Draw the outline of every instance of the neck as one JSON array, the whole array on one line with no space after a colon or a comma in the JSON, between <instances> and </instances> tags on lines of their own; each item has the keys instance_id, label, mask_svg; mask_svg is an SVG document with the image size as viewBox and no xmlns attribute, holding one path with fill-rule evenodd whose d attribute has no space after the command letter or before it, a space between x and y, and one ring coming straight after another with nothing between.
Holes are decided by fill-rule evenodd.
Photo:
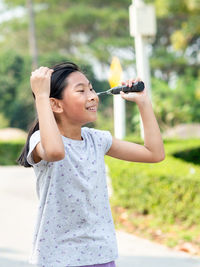
<instances>
[{"instance_id":1,"label":"neck","mask_svg":"<svg viewBox=\"0 0 200 267\"><path fill-rule=\"evenodd\" d=\"M66 124L64 125L58 124L58 127L61 134L62 135L68 138L76 140L82 140L81 133L81 126L73 125L69 124L71 125Z\"/></svg>"}]
</instances>

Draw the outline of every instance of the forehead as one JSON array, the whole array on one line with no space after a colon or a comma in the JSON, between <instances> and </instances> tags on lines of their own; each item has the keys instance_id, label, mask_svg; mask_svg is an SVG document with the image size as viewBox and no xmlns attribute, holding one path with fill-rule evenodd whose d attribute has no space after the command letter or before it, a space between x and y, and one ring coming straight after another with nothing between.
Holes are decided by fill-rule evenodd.
<instances>
[{"instance_id":1,"label":"forehead","mask_svg":"<svg viewBox=\"0 0 200 267\"><path fill-rule=\"evenodd\" d=\"M74 87L79 84L82 83L87 85L89 84L89 80L87 78L83 73L77 71L72 73L68 76L67 80L68 82L68 84L69 86Z\"/></svg>"}]
</instances>

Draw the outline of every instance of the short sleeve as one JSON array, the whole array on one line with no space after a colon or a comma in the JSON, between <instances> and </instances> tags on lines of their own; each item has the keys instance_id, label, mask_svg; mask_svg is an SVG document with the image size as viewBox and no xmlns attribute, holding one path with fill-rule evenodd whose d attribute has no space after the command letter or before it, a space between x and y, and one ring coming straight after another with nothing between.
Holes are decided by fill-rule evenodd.
<instances>
[{"instance_id":1,"label":"short sleeve","mask_svg":"<svg viewBox=\"0 0 200 267\"><path fill-rule=\"evenodd\" d=\"M97 138L98 147L102 147L104 154L105 155L109 150L112 144L112 136L110 132L108 131L93 129L95 137Z\"/></svg>"},{"instance_id":2,"label":"short sleeve","mask_svg":"<svg viewBox=\"0 0 200 267\"><path fill-rule=\"evenodd\" d=\"M109 150L112 144L112 136L110 132L108 131L101 131L103 132L104 142L104 154L106 154Z\"/></svg>"},{"instance_id":3,"label":"short sleeve","mask_svg":"<svg viewBox=\"0 0 200 267\"><path fill-rule=\"evenodd\" d=\"M34 162L32 155L32 153L37 144L40 142L40 132L39 130L35 132L31 135L29 142L29 151L27 156L27 160L30 165L33 165L38 164Z\"/></svg>"}]
</instances>

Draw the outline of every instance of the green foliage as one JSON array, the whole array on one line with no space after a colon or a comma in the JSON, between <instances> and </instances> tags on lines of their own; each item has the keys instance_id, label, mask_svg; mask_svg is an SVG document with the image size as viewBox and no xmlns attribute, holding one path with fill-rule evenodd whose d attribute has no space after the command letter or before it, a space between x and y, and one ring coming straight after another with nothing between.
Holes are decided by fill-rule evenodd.
<instances>
[{"instance_id":1,"label":"green foliage","mask_svg":"<svg viewBox=\"0 0 200 267\"><path fill-rule=\"evenodd\" d=\"M131 3L130 0L95 1L89 0L77 0L59 1L51 0L47 1L35 0L35 14L36 34L39 53L39 65L45 65L49 66L55 63L69 59L86 66L90 78L97 92L101 90L105 90L109 87L107 81L98 81L92 70L93 58L98 60L104 67L108 67L113 55L119 56L124 70L131 65L135 68L134 40L129 33L129 19L128 8ZM162 1L158 0L146 0L145 2L154 4L156 8L157 22L157 35L153 44L150 59L152 78L152 92L155 112L162 130L180 123L191 122L200 122L200 87L199 58L199 36L200 30L198 21L199 15L199 0L185 1L179 0L175 1L171 0ZM0 101L0 111L9 122L10 126L26 129L35 116L32 97L30 93L29 79L31 68L29 53L28 34L28 16L26 12L23 17L10 20L0 24L1 35L0 46L0 92L3 97ZM127 133L139 132L139 116L136 106L131 103L127 103ZM106 97L101 100L100 110L107 120L107 114L112 114L111 110L112 102L111 97ZM26 2L21 0L4 0L8 11L20 5L24 7ZM175 76L176 80L172 89L171 82ZM113 128L109 121L109 128ZM97 122L98 127L103 127Z\"/></svg>"},{"instance_id":2,"label":"green foliage","mask_svg":"<svg viewBox=\"0 0 200 267\"><path fill-rule=\"evenodd\" d=\"M61 50L70 55L80 54L86 57L92 54L96 57L109 64L110 57L110 47L123 47L132 46L132 41L129 36L128 25L129 21L128 20L127 12L129 1L106 1L70 1L59 1L59 5L56 1L36 1L35 4L41 4L46 7L36 12L35 19L36 23L38 47L41 54L46 52L61 51ZM23 41L28 37L24 33L28 31L28 17L24 16L23 20L19 19L13 19L13 23L5 23L1 28L5 41L0 42L0 47L4 47L6 46L12 49L14 48L21 52L28 51L28 43ZM8 7L14 7L20 4L26 4L19 1L8 0L4 2L10 6ZM16 24L18 34L15 34L15 43L12 42L13 34L14 30L16 33Z\"/></svg>"},{"instance_id":3,"label":"green foliage","mask_svg":"<svg viewBox=\"0 0 200 267\"><path fill-rule=\"evenodd\" d=\"M101 0L96 1L86 0L71 0L58 2L54 0L46 1L34 0L35 10L36 32L39 51L42 54L48 52L63 51L69 55L76 54L82 55L86 57L93 55L103 63L110 64L112 53L116 53L115 48L123 48L134 57L132 48L133 44L132 38L129 34L129 18L128 9L131 3L130 0L119 0L111 1ZM158 60L158 65L152 68L160 69L165 72L166 67L163 62L168 61L168 65L173 65L168 69L171 73L179 66L178 62L184 60L188 63L188 58L193 60L192 66L198 65L198 52L199 48L198 41L200 30L198 21L200 9L199 0L188 1L179 0L175 1L171 0L162 1L158 0L146 0L145 2L154 4L156 8L157 22L158 31L155 42L153 45L154 48L152 58ZM1 27L1 33L3 38L0 44L0 48L5 48L15 49L21 52L28 52L27 32L28 30L28 18L26 15L22 18L16 18L11 21L3 23ZM8 6L7 9L11 9L20 5L25 7L26 2L21 0L4 0L4 3ZM188 46L192 52L186 54ZM163 55L160 55L160 51L163 47ZM176 54L176 50L182 53Z\"/></svg>"},{"instance_id":4,"label":"green foliage","mask_svg":"<svg viewBox=\"0 0 200 267\"><path fill-rule=\"evenodd\" d=\"M115 206L121 206L142 214L149 214L162 224L169 223L182 222L188 225L197 224L200 216L200 183L199 179L200 175L200 166L193 163L189 163L179 158L175 158L173 154L182 153L184 158L185 150L200 148L200 140L185 140L183 141L175 140L165 142L166 158L163 162L155 164L134 163L122 161L109 157L106 157L106 162L109 167L114 193L112 200L112 204ZM192 155L190 160L192 160Z\"/></svg>"},{"instance_id":5,"label":"green foliage","mask_svg":"<svg viewBox=\"0 0 200 267\"><path fill-rule=\"evenodd\" d=\"M9 122L8 121L2 113L0 113L0 129L3 128L5 128L9 126Z\"/></svg>"},{"instance_id":6,"label":"green foliage","mask_svg":"<svg viewBox=\"0 0 200 267\"><path fill-rule=\"evenodd\" d=\"M174 157L183 159L185 161L191 162L195 164L200 164L200 156L199 158L200 152L200 147L198 147L194 149L189 149L177 152L173 154Z\"/></svg>"},{"instance_id":7,"label":"green foliage","mask_svg":"<svg viewBox=\"0 0 200 267\"><path fill-rule=\"evenodd\" d=\"M170 33L172 44L176 50L185 50L189 45L193 44L197 41L199 37L200 31L198 20L200 12L200 1L198 0L189 1L185 0L176 0L178 1L170 0L165 1L155 0L150 0L146 2L150 2L154 4L156 8L157 17L162 21L162 19L168 19L169 23L171 21L170 25L171 27L171 33Z\"/></svg>"},{"instance_id":8,"label":"green foliage","mask_svg":"<svg viewBox=\"0 0 200 267\"><path fill-rule=\"evenodd\" d=\"M36 116L35 112L34 103L34 99L33 99L30 85L31 65L30 57L28 56L19 54L13 51L9 50L5 52L0 54L0 92L1 96L0 103L0 109L2 116L2 121L0 127L5 127L7 126L19 128L26 130L30 127L29 126ZM101 81L97 80L90 64L86 62L82 59L78 59L74 57L67 57L59 53L54 52L54 53L47 54L47 53L39 57L39 64L42 66L46 66L51 67L56 64L64 61L69 60L76 62L80 67L86 75L93 85L94 88L97 92L105 90L109 88L108 81ZM105 98L101 98L100 111L105 111L109 105L111 98Z\"/></svg>"},{"instance_id":9,"label":"green foliage","mask_svg":"<svg viewBox=\"0 0 200 267\"><path fill-rule=\"evenodd\" d=\"M25 140L15 140L11 141L0 141L0 165L15 165L17 164L16 161L25 143Z\"/></svg>"},{"instance_id":10,"label":"green foliage","mask_svg":"<svg viewBox=\"0 0 200 267\"><path fill-rule=\"evenodd\" d=\"M190 72L185 75L178 78L176 87L172 88L165 82L159 79L152 78L152 86L153 90L152 94L153 104L154 109L157 119L162 130L176 125L182 123L195 122L199 122L200 118L200 100L199 102L200 97L199 80L197 79L191 79L192 75Z\"/></svg>"},{"instance_id":11,"label":"green foliage","mask_svg":"<svg viewBox=\"0 0 200 267\"><path fill-rule=\"evenodd\" d=\"M29 80L30 75L31 71L31 67L30 58L27 56L22 56L13 51L8 50L5 52L0 54L0 92L1 96L0 103L0 108L1 112L4 116L9 122L9 127L16 127L26 129L30 121L34 117L34 113L32 97L30 89Z\"/></svg>"}]
</instances>

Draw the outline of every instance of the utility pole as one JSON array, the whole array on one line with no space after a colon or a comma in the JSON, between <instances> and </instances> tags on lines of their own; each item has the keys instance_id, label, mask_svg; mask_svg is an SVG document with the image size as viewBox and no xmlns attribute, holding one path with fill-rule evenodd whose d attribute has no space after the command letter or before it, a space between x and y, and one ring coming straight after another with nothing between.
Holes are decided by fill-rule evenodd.
<instances>
[{"instance_id":1,"label":"utility pole","mask_svg":"<svg viewBox=\"0 0 200 267\"><path fill-rule=\"evenodd\" d=\"M27 8L29 20L29 42L30 52L32 59L32 70L35 70L38 66L38 55L36 39L35 28L34 16L33 1L31 0L27 0Z\"/></svg>"},{"instance_id":2,"label":"utility pole","mask_svg":"<svg viewBox=\"0 0 200 267\"><path fill-rule=\"evenodd\" d=\"M130 35L135 38L135 42L136 62L137 76L143 80L148 91L149 96L151 97L151 89L150 74L149 61L147 51L147 43L151 43L156 34L156 22L155 9L153 5L148 4L148 5L143 2L143 0L132 0L132 4L129 8L130 33ZM141 134L143 138L143 126L141 121Z\"/></svg>"},{"instance_id":3,"label":"utility pole","mask_svg":"<svg viewBox=\"0 0 200 267\"><path fill-rule=\"evenodd\" d=\"M126 129L125 112L125 100L121 98L121 95L114 95L113 98L114 118L114 136L119 139L123 139L125 137L126 133ZM113 57L110 68L109 82L111 87L118 86L122 80L123 72L120 62L118 57L114 56L116 57Z\"/></svg>"}]
</instances>

